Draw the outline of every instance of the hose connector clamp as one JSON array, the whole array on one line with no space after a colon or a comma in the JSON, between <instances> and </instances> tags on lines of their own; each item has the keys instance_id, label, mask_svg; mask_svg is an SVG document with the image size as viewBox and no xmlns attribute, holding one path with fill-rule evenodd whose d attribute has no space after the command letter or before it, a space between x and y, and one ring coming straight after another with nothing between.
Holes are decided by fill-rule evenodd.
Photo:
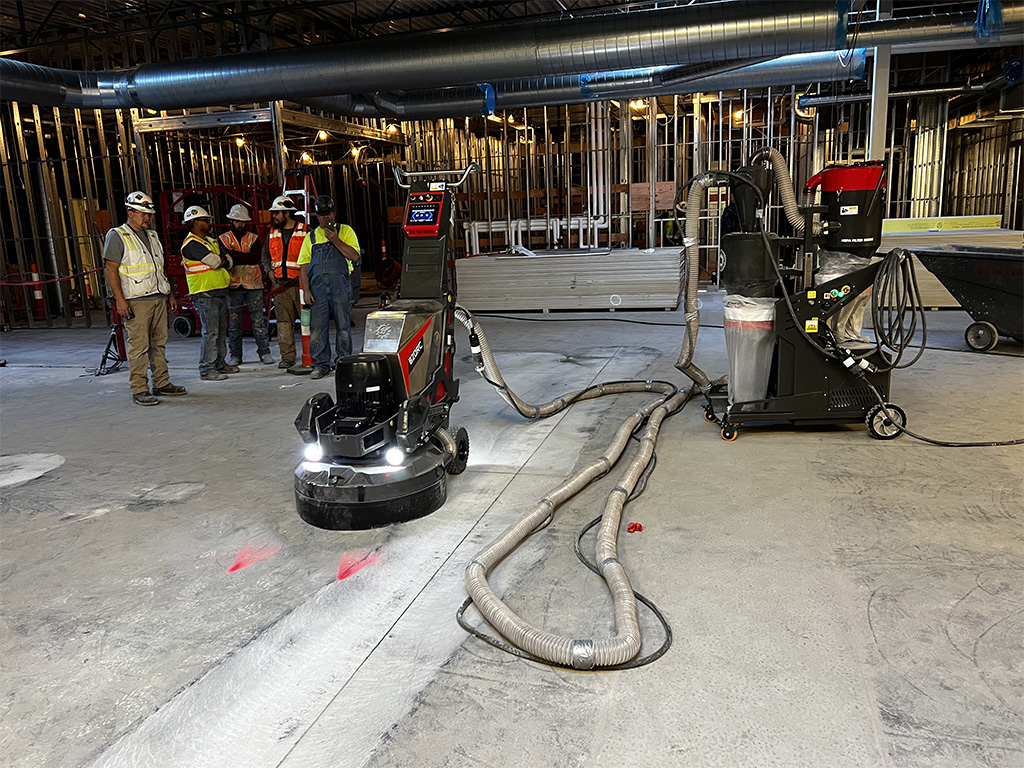
<instances>
[{"instance_id":1,"label":"hose connector clamp","mask_svg":"<svg viewBox=\"0 0 1024 768\"><path fill-rule=\"evenodd\" d=\"M587 639L585 640L573 640L571 651L572 666L574 669L587 670L593 669L596 663L594 645L592 640Z\"/></svg>"}]
</instances>

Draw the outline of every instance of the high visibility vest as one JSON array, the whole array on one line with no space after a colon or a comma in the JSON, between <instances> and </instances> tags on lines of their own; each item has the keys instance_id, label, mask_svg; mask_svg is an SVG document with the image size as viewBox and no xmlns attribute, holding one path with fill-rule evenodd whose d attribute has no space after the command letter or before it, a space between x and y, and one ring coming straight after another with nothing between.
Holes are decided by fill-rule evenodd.
<instances>
[{"instance_id":1,"label":"high visibility vest","mask_svg":"<svg viewBox=\"0 0 1024 768\"><path fill-rule=\"evenodd\" d=\"M301 221L297 221L290 238L286 258L283 244L282 229L271 228L268 244L273 274L276 279L287 279L298 276L300 268L298 258L307 232L305 224Z\"/></svg>"},{"instance_id":2,"label":"high visibility vest","mask_svg":"<svg viewBox=\"0 0 1024 768\"><path fill-rule=\"evenodd\" d=\"M259 264L244 264L234 266L229 271L231 279L229 286L231 288L243 287L247 289L262 289L263 285ZM232 229L220 235L219 240L225 249L248 254L258 239L252 232L246 232L240 243Z\"/></svg>"},{"instance_id":3,"label":"high visibility vest","mask_svg":"<svg viewBox=\"0 0 1024 768\"><path fill-rule=\"evenodd\" d=\"M215 269L201 261L192 261L184 255L184 247L191 242L196 242L201 244L212 253L219 255L221 251L216 240L212 238L202 238L190 232L182 244L182 261L186 274L186 278L190 294L195 294L228 287L231 279L227 270L221 268Z\"/></svg>"},{"instance_id":4,"label":"high visibility vest","mask_svg":"<svg viewBox=\"0 0 1024 768\"><path fill-rule=\"evenodd\" d=\"M122 289L126 299L131 299L158 294L170 295L171 290L170 284L164 272L164 257L158 234L149 228L141 234L132 229L127 223L115 228L123 243L123 256L118 268ZM148 250L140 238L146 236L150 246Z\"/></svg>"}]
</instances>

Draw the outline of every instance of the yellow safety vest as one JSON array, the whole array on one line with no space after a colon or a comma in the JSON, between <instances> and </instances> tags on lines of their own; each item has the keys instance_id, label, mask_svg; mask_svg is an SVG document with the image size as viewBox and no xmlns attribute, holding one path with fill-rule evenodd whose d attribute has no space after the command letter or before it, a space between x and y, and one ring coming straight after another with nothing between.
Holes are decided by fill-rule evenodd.
<instances>
[{"instance_id":1,"label":"yellow safety vest","mask_svg":"<svg viewBox=\"0 0 1024 768\"><path fill-rule=\"evenodd\" d=\"M114 229L123 241L123 256L118 268L122 289L126 299L131 299L158 294L169 295L171 290L170 284L164 273L163 251L157 234L151 230L145 230L144 235L148 238L150 249L146 248L140 238L140 234L134 231L127 223Z\"/></svg>"},{"instance_id":2,"label":"yellow safety vest","mask_svg":"<svg viewBox=\"0 0 1024 768\"><path fill-rule=\"evenodd\" d=\"M186 278L190 294L201 293L228 287L231 280L230 275L226 269L219 268L215 269L201 261L194 261L187 258L184 254L185 246L192 241L202 244L206 249L215 254L220 255L220 250L217 241L211 238L202 238L190 232L182 244L182 261L186 274Z\"/></svg>"}]
</instances>

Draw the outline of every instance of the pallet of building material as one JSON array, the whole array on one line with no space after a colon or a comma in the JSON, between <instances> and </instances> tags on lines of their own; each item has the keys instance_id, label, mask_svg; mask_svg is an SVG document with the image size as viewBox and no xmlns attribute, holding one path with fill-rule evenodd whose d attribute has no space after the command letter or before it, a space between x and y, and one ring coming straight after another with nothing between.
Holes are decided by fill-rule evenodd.
<instances>
[{"instance_id":1,"label":"pallet of building material","mask_svg":"<svg viewBox=\"0 0 1024 768\"><path fill-rule=\"evenodd\" d=\"M652 308L675 309L680 302L681 282L680 249L663 248L646 251L632 249L569 253L556 251L537 252L533 255L509 254L470 257L456 261L460 303L472 311L519 310L619 310Z\"/></svg>"},{"instance_id":2,"label":"pallet of building material","mask_svg":"<svg viewBox=\"0 0 1024 768\"><path fill-rule=\"evenodd\" d=\"M956 230L933 232L882 233L880 252L886 253L895 248L902 248L912 252L916 248L932 249L948 245L961 245L995 247L1020 248L1024 247L1024 232L1012 230L992 229L988 230ZM927 309L955 309L961 306L935 276L931 273L914 257L914 267L923 306Z\"/></svg>"}]
</instances>

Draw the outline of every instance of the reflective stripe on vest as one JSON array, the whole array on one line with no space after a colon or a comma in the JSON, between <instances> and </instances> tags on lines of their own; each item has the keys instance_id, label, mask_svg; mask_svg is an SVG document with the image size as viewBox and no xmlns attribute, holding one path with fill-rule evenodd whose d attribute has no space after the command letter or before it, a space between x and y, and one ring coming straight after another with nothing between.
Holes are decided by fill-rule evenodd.
<instances>
[{"instance_id":1,"label":"reflective stripe on vest","mask_svg":"<svg viewBox=\"0 0 1024 768\"><path fill-rule=\"evenodd\" d=\"M262 279L259 265L243 264L234 266L229 272L231 279L229 286L231 288L244 287L250 289L262 289ZM258 239L254 233L246 231L240 243L234 231L230 230L220 235L219 240L226 250L248 254Z\"/></svg>"},{"instance_id":2,"label":"reflective stripe on vest","mask_svg":"<svg viewBox=\"0 0 1024 768\"><path fill-rule=\"evenodd\" d=\"M190 294L196 294L227 287L230 283L230 275L226 269L213 268L201 261L190 260L184 254L185 247L191 242L201 243L208 251L220 256L220 250L217 241L211 238L202 238L190 232L182 244L182 261Z\"/></svg>"},{"instance_id":3,"label":"reflective stripe on vest","mask_svg":"<svg viewBox=\"0 0 1024 768\"><path fill-rule=\"evenodd\" d=\"M151 238L148 230L144 230L150 246L147 250L140 237L127 223L115 229L123 242L123 256L118 268L122 289L126 299L130 299L159 294L170 294L170 284L164 273L163 266L163 252L155 232Z\"/></svg>"},{"instance_id":4,"label":"reflective stripe on vest","mask_svg":"<svg viewBox=\"0 0 1024 768\"><path fill-rule=\"evenodd\" d=\"M284 260L283 238L280 229L272 229L269 236L268 246L271 258L272 270L276 278L287 279L298 275L300 268L298 259L307 231L305 225L301 222L296 222L288 246L287 260L284 265L286 270L281 271L281 267Z\"/></svg>"}]
</instances>

